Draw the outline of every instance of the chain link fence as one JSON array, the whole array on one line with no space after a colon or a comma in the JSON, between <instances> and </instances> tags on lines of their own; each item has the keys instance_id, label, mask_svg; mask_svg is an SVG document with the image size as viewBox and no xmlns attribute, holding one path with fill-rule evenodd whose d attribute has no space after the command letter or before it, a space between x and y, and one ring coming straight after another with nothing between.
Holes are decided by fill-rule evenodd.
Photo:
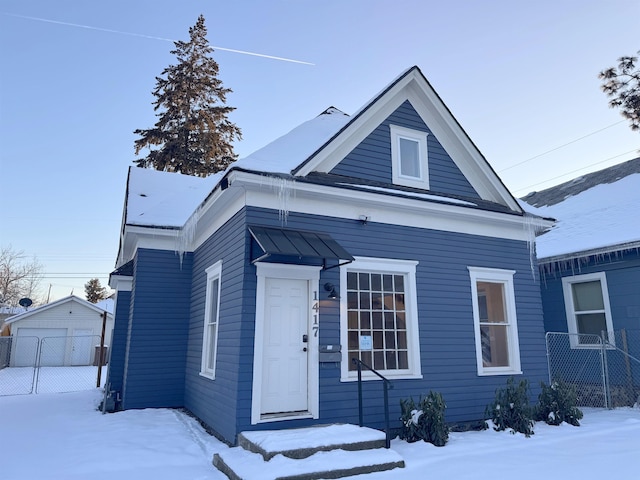
<instances>
[{"instance_id":1,"label":"chain link fence","mask_svg":"<svg viewBox=\"0 0 640 480\"><path fill-rule=\"evenodd\" d=\"M595 335L550 332L546 334L547 353L549 372L549 382L561 380L575 388L578 406L611 408L623 406L632 406L637 403L640 392L640 330L621 330L613 332L602 332L601 336Z\"/></svg>"},{"instance_id":2,"label":"chain link fence","mask_svg":"<svg viewBox=\"0 0 640 480\"><path fill-rule=\"evenodd\" d=\"M0 337L0 396L39 393L70 392L95 388L97 383L98 369L102 367L101 378L102 382L106 376L106 347L100 350L100 336L87 335L85 336L48 337L15 336Z\"/></svg>"}]
</instances>

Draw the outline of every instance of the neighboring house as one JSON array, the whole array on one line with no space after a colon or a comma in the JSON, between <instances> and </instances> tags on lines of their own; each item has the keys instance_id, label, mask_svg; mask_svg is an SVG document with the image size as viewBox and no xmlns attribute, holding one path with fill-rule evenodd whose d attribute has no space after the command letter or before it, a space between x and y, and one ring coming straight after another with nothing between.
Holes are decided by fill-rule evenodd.
<instances>
[{"instance_id":1,"label":"neighboring house","mask_svg":"<svg viewBox=\"0 0 640 480\"><path fill-rule=\"evenodd\" d=\"M9 318L3 330L13 337L11 352L10 366L34 366L40 350L39 361L41 366L86 365L92 365L95 359L96 349L99 345L103 326L103 313L107 311L105 330L105 345L110 345L113 326L113 300L104 301L100 304L94 304L74 296L69 296L59 300L34 308Z\"/></svg>"},{"instance_id":2,"label":"neighboring house","mask_svg":"<svg viewBox=\"0 0 640 480\"><path fill-rule=\"evenodd\" d=\"M439 391L446 398L448 422L466 422L483 418L485 407L510 376L528 379L535 390L547 376L542 309L533 245L536 231L552 226L552 221L525 214L416 66L403 73L351 118L333 107L226 170L205 179L136 168L129 171L117 266L109 285L117 290L114 337L108 384L121 408L186 407L230 444L241 431L358 421L358 389L355 356L394 382L390 397L391 420L398 426L399 400ZM365 423L378 428L383 424L381 382L365 370Z\"/></svg>"},{"instance_id":3,"label":"neighboring house","mask_svg":"<svg viewBox=\"0 0 640 480\"><path fill-rule=\"evenodd\" d=\"M18 306L14 307L8 306L0 306L0 336L2 336L4 331L3 329L5 321L9 318L18 314L25 312L27 309L24 307Z\"/></svg>"},{"instance_id":4,"label":"neighboring house","mask_svg":"<svg viewBox=\"0 0 640 480\"><path fill-rule=\"evenodd\" d=\"M611 332L623 329L640 330L640 157L600 171L588 174L540 192L531 193L522 199L536 208L535 213L557 219L556 227L538 238L537 247L538 260L542 276L542 295L546 331L600 336L603 331ZM594 337L572 335L570 344L576 348L593 348ZM611 335L610 342L615 344L615 337Z\"/></svg>"}]
</instances>

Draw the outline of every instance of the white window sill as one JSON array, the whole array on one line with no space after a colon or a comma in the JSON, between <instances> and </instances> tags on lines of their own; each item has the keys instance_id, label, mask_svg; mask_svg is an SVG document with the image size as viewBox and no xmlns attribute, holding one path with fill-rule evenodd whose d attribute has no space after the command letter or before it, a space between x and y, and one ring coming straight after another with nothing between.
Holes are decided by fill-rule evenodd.
<instances>
[{"instance_id":1,"label":"white window sill","mask_svg":"<svg viewBox=\"0 0 640 480\"><path fill-rule=\"evenodd\" d=\"M488 376L509 375L520 375L524 373L520 370L508 369L485 369L478 372L478 376Z\"/></svg>"},{"instance_id":2,"label":"white window sill","mask_svg":"<svg viewBox=\"0 0 640 480\"><path fill-rule=\"evenodd\" d=\"M214 381L215 377L212 373L206 372L199 372L199 375L203 377Z\"/></svg>"}]
</instances>

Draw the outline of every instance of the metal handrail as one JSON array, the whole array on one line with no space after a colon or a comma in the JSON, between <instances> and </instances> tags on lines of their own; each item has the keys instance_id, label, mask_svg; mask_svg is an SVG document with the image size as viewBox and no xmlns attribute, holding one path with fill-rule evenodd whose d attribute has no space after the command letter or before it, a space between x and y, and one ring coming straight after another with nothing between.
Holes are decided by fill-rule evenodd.
<instances>
[{"instance_id":1,"label":"metal handrail","mask_svg":"<svg viewBox=\"0 0 640 480\"><path fill-rule=\"evenodd\" d=\"M389 415L388 390L393 387L389 380L374 369L357 358L353 357L351 360L353 364L357 365L358 379L358 395L359 417L359 426L363 428L363 417L362 394L362 368L363 366L383 380L383 391L385 415L385 432L386 436L385 443L385 448L390 448L390 444L391 438L390 438Z\"/></svg>"}]
</instances>

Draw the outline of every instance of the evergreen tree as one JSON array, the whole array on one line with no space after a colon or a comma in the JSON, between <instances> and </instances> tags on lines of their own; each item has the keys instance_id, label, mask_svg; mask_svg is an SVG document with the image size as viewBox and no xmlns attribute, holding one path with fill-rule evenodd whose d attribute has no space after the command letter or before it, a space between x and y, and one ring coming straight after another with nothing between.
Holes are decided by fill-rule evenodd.
<instances>
[{"instance_id":1,"label":"evergreen tree","mask_svg":"<svg viewBox=\"0 0 640 480\"><path fill-rule=\"evenodd\" d=\"M91 303L96 303L106 298L107 296L107 292L105 287L101 286L99 279L95 278L90 280L84 285L85 289L85 296L87 300Z\"/></svg>"},{"instance_id":2,"label":"evergreen tree","mask_svg":"<svg viewBox=\"0 0 640 480\"><path fill-rule=\"evenodd\" d=\"M599 78L604 81L601 86L602 90L608 97L612 97L608 104L612 108L620 108L623 116L629 120L631 129L635 131L640 130L640 65L637 66L638 56L623 56L618 59L618 67L611 67L599 73Z\"/></svg>"},{"instance_id":3,"label":"evergreen tree","mask_svg":"<svg viewBox=\"0 0 640 480\"><path fill-rule=\"evenodd\" d=\"M160 77L156 77L156 87L152 94L157 98L153 104L158 120L152 129L135 129L135 134L141 137L135 141L135 155L145 148L149 149L148 156L133 161L139 166L203 177L222 170L238 158L233 150L232 141L241 138L241 130L226 117L236 108L226 105L226 95L233 90L224 87L218 76L218 64L209 56L213 50L206 37L207 31L204 17L200 15L195 25L189 29L190 42L176 41L173 53L179 62L164 69Z\"/></svg>"}]
</instances>

